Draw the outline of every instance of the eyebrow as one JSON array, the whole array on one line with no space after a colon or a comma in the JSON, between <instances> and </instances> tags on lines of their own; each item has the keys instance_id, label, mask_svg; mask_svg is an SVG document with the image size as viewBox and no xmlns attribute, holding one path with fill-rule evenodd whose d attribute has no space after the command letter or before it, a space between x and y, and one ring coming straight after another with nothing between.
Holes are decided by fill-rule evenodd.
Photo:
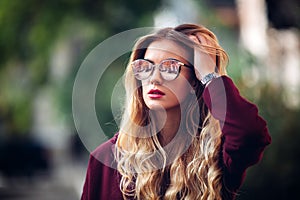
<instances>
[{"instance_id":1,"label":"eyebrow","mask_svg":"<svg viewBox=\"0 0 300 200\"><path fill-rule=\"evenodd\" d=\"M189 64L191 63L185 64L184 62L174 58L170 57L171 58L167 58L162 60L161 61L160 63L166 60L173 60L183 63L183 65L191 69L195 68L192 66L194 65ZM154 64L156 63L152 60L144 58L141 59L148 61L153 64Z\"/></svg>"},{"instance_id":2,"label":"eyebrow","mask_svg":"<svg viewBox=\"0 0 300 200\"><path fill-rule=\"evenodd\" d=\"M173 58L167 58L162 60L161 60L160 64L162 61L169 60L173 60L183 63L184 65L188 65L183 62L177 59ZM148 61L154 64L155 62L152 60L143 58L143 59Z\"/></svg>"},{"instance_id":3,"label":"eyebrow","mask_svg":"<svg viewBox=\"0 0 300 200\"><path fill-rule=\"evenodd\" d=\"M154 63L155 62L149 59L141 58L144 60L151 62L153 65Z\"/></svg>"}]
</instances>

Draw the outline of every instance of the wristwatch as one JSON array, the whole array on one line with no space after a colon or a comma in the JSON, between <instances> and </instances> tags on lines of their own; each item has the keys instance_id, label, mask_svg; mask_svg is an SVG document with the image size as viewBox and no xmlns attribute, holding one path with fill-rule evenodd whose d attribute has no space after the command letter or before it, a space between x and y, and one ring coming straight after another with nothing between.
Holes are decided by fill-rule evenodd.
<instances>
[{"instance_id":1,"label":"wristwatch","mask_svg":"<svg viewBox=\"0 0 300 200\"><path fill-rule=\"evenodd\" d=\"M215 73L217 72L214 72L210 73L205 76L200 80L203 85L205 85L210 81L215 78L219 77L219 74Z\"/></svg>"}]
</instances>

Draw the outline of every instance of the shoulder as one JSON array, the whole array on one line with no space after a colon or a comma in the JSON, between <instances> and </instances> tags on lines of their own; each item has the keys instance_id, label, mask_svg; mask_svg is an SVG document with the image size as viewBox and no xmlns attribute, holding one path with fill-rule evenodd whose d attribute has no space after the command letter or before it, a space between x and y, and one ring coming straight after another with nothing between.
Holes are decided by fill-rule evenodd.
<instances>
[{"instance_id":1,"label":"shoulder","mask_svg":"<svg viewBox=\"0 0 300 200\"><path fill-rule=\"evenodd\" d=\"M100 145L92 152L91 151L91 155L96 156L100 154L104 154L103 153L104 150L105 152L110 150L116 143L118 137L118 133L116 133L113 137L108 140Z\"/></svg>"},{"instance_id":2,"label":"shoulder","mask_svg":"<svg viewBox=\"0 0 300 200\"><path fill-rule=\"evenodd\" d=\"M116 169L116 162L114 158L114 146L116 142L118 135L117 133L115 136L97 147L90 155L86 176L81 199L83 200L94 199L122 199L122 194L119 188L119 175Z\"/></svg>"},{"instance_id":3,"label":"shoulder","mask_svg":"<svg viewBox=\"0 0 300 200\"><path fill-rule=\"evenodd\" d=\"M91 152L90 158L90 162L102 163L103 164L106 166L113 168L114 168L115 163L114 154L114 150L116 142L118 137L118 133L116 133L112 138L98 146L93 152Z\"/></svg>"}]
</instances>

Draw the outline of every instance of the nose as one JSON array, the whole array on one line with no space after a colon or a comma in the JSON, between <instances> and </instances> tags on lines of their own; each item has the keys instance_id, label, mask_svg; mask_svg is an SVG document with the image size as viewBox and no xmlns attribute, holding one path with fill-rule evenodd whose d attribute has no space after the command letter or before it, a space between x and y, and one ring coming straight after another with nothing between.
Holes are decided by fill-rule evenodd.
<instances>
[{"instance_id":1,"label":"nose","mask_svg":"<svg viewBox=\"0 0 300 200\"><path fill-rule=\"evenodd\" d=\"M159 85L163 83L163 79L159 70L158 66L155 66L153 72L150 77L150 83L153 84L157 84Z\"/></svg>"}]
</instances>

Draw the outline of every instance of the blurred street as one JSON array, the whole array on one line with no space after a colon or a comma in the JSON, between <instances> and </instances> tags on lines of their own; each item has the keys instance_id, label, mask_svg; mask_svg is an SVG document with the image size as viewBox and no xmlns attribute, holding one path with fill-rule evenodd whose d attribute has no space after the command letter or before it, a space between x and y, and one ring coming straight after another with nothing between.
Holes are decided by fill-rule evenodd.
<instances>
[{"instance_id":1,"label":"blurred street","mask_svg":"<svg viewBox=\"0 0 300 200\"><path fill-rule=\"evenodd\" d=\"M7 200L62 200L71 200L80 199L81 194L87 166L82 162L75 161L71 161L67 158L60 161L60 164L58 164L48 172L44 172L44 174L38 174L34 176L30 177L16 177L6 178L0 175L0 199Z\"/></svg>"}]
</instances>

